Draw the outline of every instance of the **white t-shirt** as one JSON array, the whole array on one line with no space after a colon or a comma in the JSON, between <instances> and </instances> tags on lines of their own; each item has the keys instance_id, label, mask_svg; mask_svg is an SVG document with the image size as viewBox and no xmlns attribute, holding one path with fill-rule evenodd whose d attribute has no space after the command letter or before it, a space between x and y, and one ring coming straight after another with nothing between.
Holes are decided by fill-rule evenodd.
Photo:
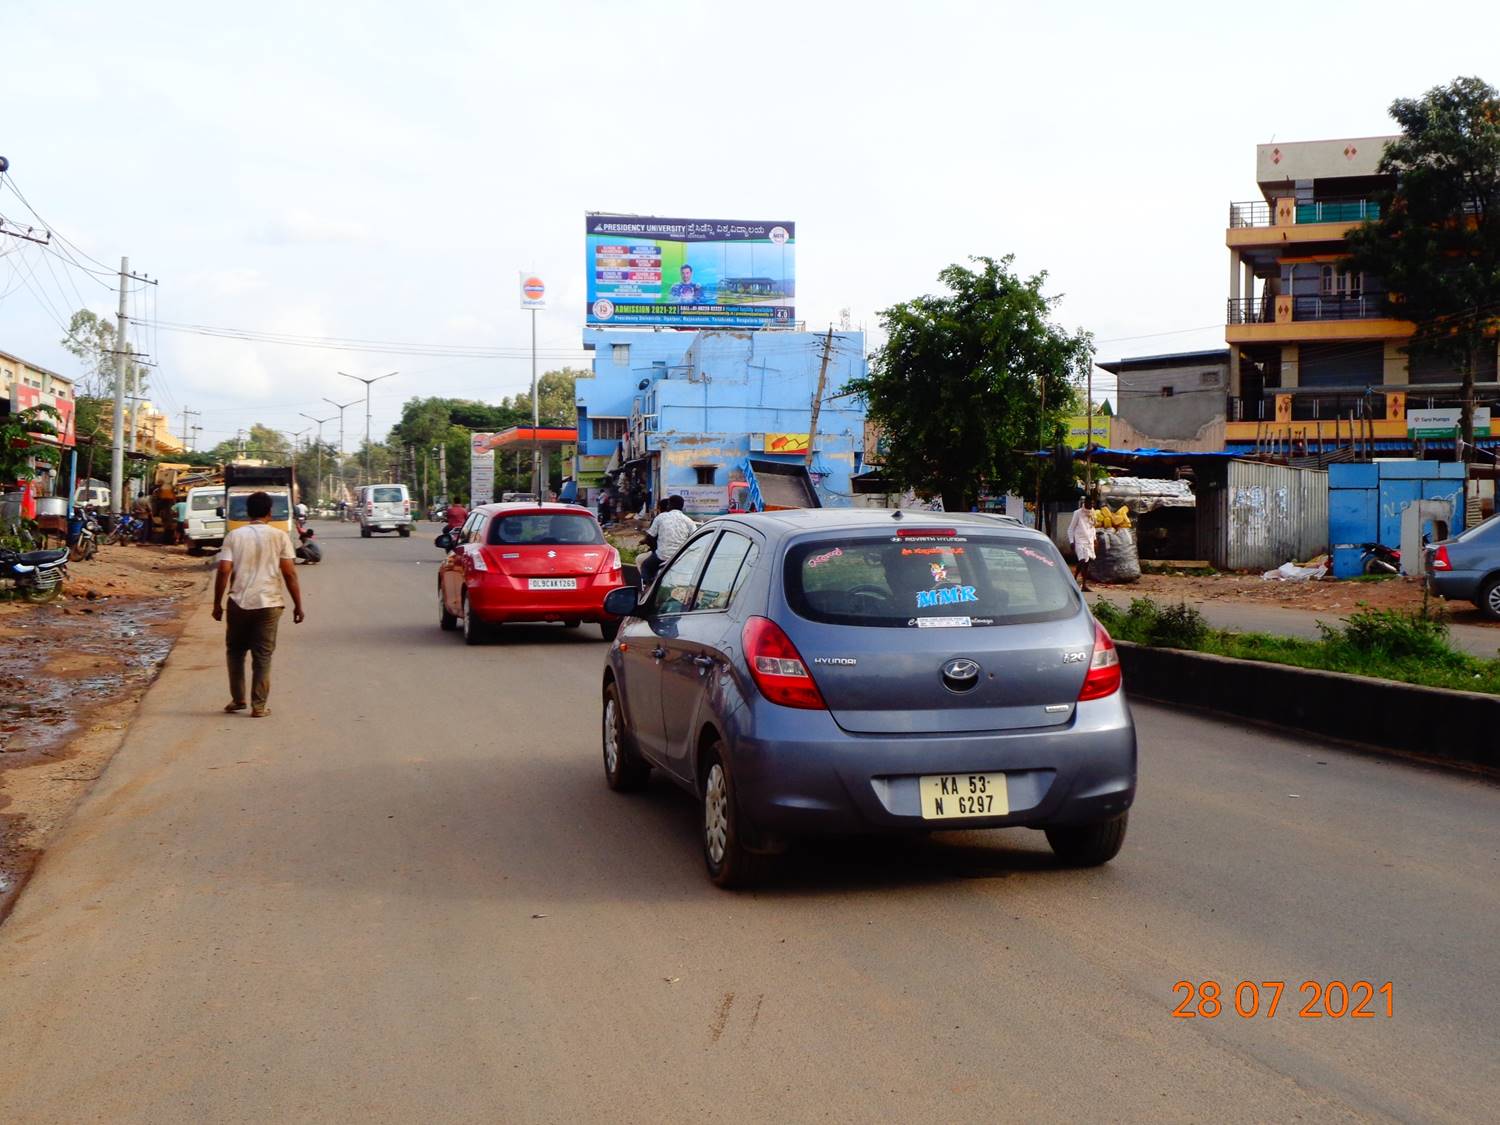
<instances>
[{"instance_id":1,"label":"white t-shirt","mask_svg":"<svg viewBox=\"0 0 1500 1125\"><path fill-rule=\"evenodd\" d=\"M664 563L668 562L697 529L697 524L680 510L672 510L658 515L648 529L648 534L655 538L657 543L655 554Z\"/></svg>"},{"instance_id":2,"label":"white t-shirt","mask_svg":"<svg viewBox=\"0 0 1500 1125\"><path fill-rule=\"evenodd\" d=\"M284 606L282 577L280 571L280 560L295 560L295 555L289 536L280 528L260 523L252 523L227 533L219 553L218 561L233 563L228 596L241 610L252 610Z\"/></svg>"}]
</instances>

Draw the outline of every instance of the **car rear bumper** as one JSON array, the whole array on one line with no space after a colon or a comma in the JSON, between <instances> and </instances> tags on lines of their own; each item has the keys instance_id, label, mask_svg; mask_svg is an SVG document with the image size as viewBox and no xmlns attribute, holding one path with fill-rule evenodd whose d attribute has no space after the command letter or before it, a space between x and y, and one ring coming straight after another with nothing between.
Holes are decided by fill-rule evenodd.
<instances>
[{"instance_id":1,"label":"car rear bumper","mask_svg":"<svg viewBox=\"0 0 1500 1125\"><path fill-rule=\"evenodd\" d=\"M1480 573L1472 571L1428 571L1426 578L1429 591L1435 595L1454 600L1473 601L1479 597Z\"/></svg>"},{"instance_id":2,"label":"car rear bumper","mask_svg":"<svg viewBox=\"0 0 1500 1125\"><path fill-rule=\"evenodd\" d=\"M603 610L603 600L618 584L595 583L577 590L532 591L521 589L496 588L492 583L481 582L468 585L467 592L472 610L481 621L491 623L576 620L594 622L614 621L619 619Z\"/></svg>"},{"instance_id":3,"label":"car rear bumper","mask_svg":"<svg viewBox=\"0 0 1500 1125\"><path fill-rule=\"evenodd\" d=\"M995 733L936 735L853 735L839 729L827 712L798 711L756 701L755 735L735 737L729 754L741 812L763 839L828 833L851 834L874 831L929 831L1021 826L1036 827L1090 823L1121 814L1133 804L1137 772L1136 733L1122 692L1108 698L1079 704L1070 722L1057 727ZM1005 772L1009 807L1007 815L939 820L922 818L918 778L923 775Z\"/></svg>"}]
</instances>

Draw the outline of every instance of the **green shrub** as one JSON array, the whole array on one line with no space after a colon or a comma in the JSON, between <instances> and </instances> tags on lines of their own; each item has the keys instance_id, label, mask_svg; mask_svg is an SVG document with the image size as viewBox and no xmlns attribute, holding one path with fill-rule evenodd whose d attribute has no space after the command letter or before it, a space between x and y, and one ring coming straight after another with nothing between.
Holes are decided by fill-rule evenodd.
<instances>
[{"instance_id":1,"label":"green shrub","mask_svg":"<svg viewBox=\"0 0 1500 1125\"><path fill-rule=\"evenodd\" d=\"M1350 616L1341 627L1318 623L1324 642L1334 648L1342 648L1352 653L1396 660L1442 660L1451 654L1448 623L1443 616L1415 612L1405 613L1395 610L1363 610Z\"/></svg>"},{"instance_id":2,"label":"green shrub","mask_svg":"<svg viewBox=\"0 0 1500 1125\"><path fill-rule=\"evenodd\" d=\"M1149 642L1152 646L1185 649L1198 649L1209 635L1209 628L1201 613L1195 608L1183 603L1174 606L1170 606L1156 610L1155 619L1149 630Z\"/></svg>"}]
</instances>

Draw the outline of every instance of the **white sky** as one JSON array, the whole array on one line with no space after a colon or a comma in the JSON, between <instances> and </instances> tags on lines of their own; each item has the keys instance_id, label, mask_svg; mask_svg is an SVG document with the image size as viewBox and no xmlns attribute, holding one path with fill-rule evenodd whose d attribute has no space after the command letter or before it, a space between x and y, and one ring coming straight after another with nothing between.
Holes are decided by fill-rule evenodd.
<instances>
[{"instance_id":1,"label":"white sky","mask_svg":"<svg viewBox=\"0 0 1500 1125\"><path fill-rule=\"evenodd\" d=\"M1226 203L1254 197L1255 143L1388 133L1388 102L1469 73L1500 84L1500 4L1326 3L1288 7L1194 3L803 3L796 6L692 3L263 2L252 5L6 0L0 73L0 145L16 183L46 219L92 256L161 278L156 312L165 321L301 334L516 349L516 359L458 359L323 351L158 332L155 400L166 410L199 409L205 447L256 421L295 431L363 390L335 373L402 372L375 389L374 430L384 434L407 396L441 394L493 400L529 386L529 322L517 306L517 270L536 269L548 282L551 307L538 318L543 370L577 351L584 301L583 212L594 209L722 219L792 219L798 224L798 317L820 328L845 309L872 330L879 309L935 288L936 271L969 255L1015 253L1020 271L1047 270L1062 324L1095 332L1099 359L1223 345ZM35 249L1 238L0 348L74 375L56 320L80 303L113 315L106 287ZM30 219L7 190L0 216ZM346 412L351 449L363 417Z\"/></svg>"}]
</instances>

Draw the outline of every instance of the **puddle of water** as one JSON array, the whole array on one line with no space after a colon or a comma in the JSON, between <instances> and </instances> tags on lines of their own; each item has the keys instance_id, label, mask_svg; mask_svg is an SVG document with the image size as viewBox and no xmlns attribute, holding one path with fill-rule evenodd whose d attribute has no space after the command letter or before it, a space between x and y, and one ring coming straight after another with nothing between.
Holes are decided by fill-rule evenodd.
<instances>
[{"instance_id":1,"label":"puddle of water","mask_svg":"<svg viewBox=\"0 0 1500 1125\"><path fill-rule=\"evenodd\" d=\"M0 751L48 749L70 740L86 716L97 704L149 683L173 646L172 632L157 627L172 622L178 609L173 599L152 599L111 604L91 603L89 614L81 613L82 604L76 601L40 607L24 621L25 634L5 646L5 655L0 660ZM44 671L58 657L97 656L108 671L87 669L77 676Z\"/></svg>"}]
</instances>

